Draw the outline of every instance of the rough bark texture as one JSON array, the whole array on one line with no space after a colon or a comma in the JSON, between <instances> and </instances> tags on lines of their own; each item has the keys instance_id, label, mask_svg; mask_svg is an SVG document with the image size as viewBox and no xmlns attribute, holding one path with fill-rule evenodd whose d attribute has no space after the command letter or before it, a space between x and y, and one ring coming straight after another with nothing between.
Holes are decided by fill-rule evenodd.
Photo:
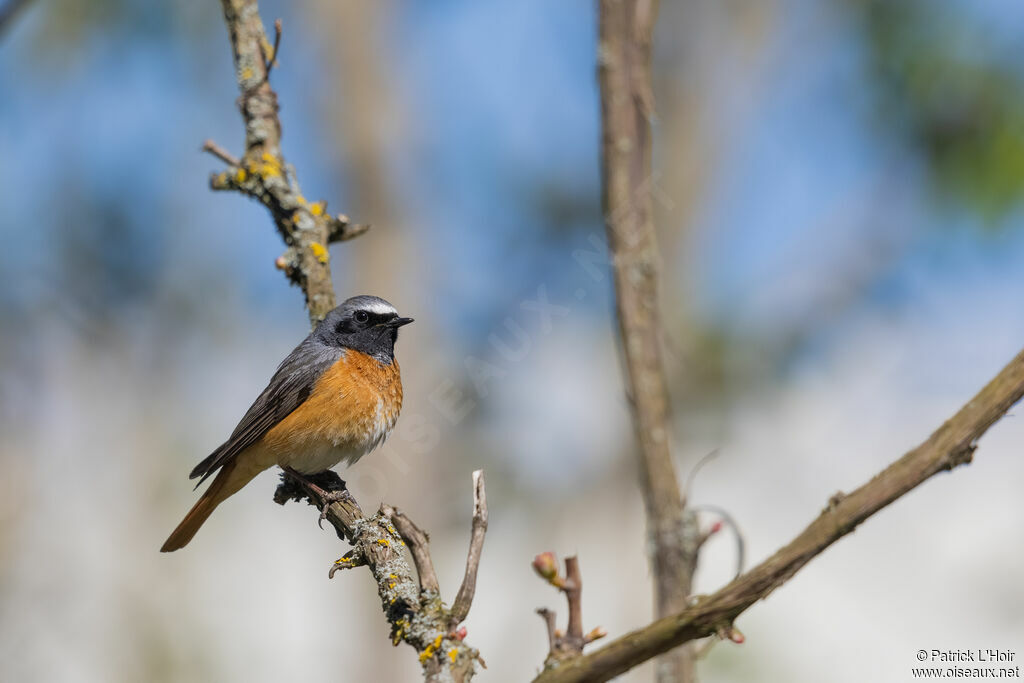
<instances>
[{"instance_id":1,"label":"rough bark texture","mask_svg":"<svg viewBox=\"0 0 1024 683\"><path fill-rule=\"evenodd\" d=\"M352 238L366 231L367 226L351 224L344 214L332 216L326 212L326 202L309 202L303 197L293 168L285 161L281 149L281 128L279 120L277 95L269 84L269 73L277 56L274 45L267 39L255 0L221 0L231 43L235 70L240 92L238 103L245 125L245 151L241 159L237 160L222 152L210 141L203 147L229 164L228 170L211 176L211 188L218 190L236 190L256 199L267 207L288 249L277 261L277 265L304 293L311 321L315 326L335 305L335 296L330 273L328 243Z\"/></svg>"},{"instance_id":2,"label":"rough bark texture","mask_svg":"<svg viewBox=\"0 0 1024 683\"><path fill-rule=\"evenodd\" d=\"M275 493L275 501L283 505L289 500L306 499L311 505L324 510L325 518L335 529L339 537L351 544L354 548L336 561L329 574L332 578L337 571L366 566L373 575L386 619L391 625L392 644L407 643L418 653L425 680L429 683L458 683L471 680L480 659L478 651L467 644L456 628L466 614L454 620L452 611L443 604L429 556L425 534L413 525L417 535L405 539L393 523L394 509L384 504L374 516L367 517L335 473L327 472L315 477L315 482L322 490L332 492L333 498L324 498L322 492L294 480L288 474L282 474L282 482ZM417 544L417 566L423 568L425 562L431 568L418 582L405 556L406 542ZM404 525L412 524L407 518Z\"/></svg>"},{"instance_id":3,"label":"rough bark texture","mask_svg":"<svg viewBox=\"0 0 1024 683\"><path fill-rule=\"evenodd\" d=\"M596 682L608 680L645 661L680 644L727 630L738 615L787 581L807 563L833 543L852 531L863 521L934 475L971 462L978 439L1016 403L1024 396L1024 354L1023 350L972 399L919 446L907 453L852 493L832 495L818 517L792 541L759 565L711 595L702 597L689 607L611 642L604 648L564 663L556 669L544 671L535 681L547 683Z\"/></svg>"},{"instance_id":4,"label":"rough bark texture","mask_svg":"<svg viewBox=\"0 0 1024 683\"><path fill-rule=\"evenodd\" d=\"M652 170L650 117L653 113L650 66L652 32L657 11L657 0L600 0L599 75L601 93L603 197L607 233L613 262L618 317L636 433L640 444L641 483L646 509L652 569L655 586L655 611L659 618L685 608L700 543L695 516L687 513L669 447L670 413L660 346L662 337L657 305L658 251L653 221L651 189ZM659 660L656 679L664 683L693 680L693 658L688 647Z\"/></svg>"}]
</instances>

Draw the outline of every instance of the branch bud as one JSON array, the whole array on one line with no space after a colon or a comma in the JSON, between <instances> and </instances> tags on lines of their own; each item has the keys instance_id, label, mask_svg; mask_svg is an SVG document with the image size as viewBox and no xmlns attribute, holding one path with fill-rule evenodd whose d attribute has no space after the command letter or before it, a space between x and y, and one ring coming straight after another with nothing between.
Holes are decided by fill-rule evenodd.
<instances>
[{"instance_id":1,"label":"branch bud","mask_svg":"<svg viewBox=\"0 0 1024 683\"><path fill-rule=\"evenodd\" d=\"M547 551L536 556L533 561L532 565L537 574L542 578L549 582L554 583L558 578L558 563L557 558L553 552Z\"/></svg>"}]
</instances>

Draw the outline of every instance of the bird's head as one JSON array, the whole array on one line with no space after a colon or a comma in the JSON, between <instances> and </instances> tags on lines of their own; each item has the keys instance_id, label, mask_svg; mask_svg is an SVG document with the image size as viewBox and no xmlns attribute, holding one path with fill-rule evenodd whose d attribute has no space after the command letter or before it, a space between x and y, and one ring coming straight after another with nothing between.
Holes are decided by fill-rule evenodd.
<instances>
[{"instance_id":1,"label":"bird's head","mask_svg":"<svg viewBox=\"0 0 1024 683\"><path fill-rule=\"evenodd\" d=\"M327 345L359 351L372 356L382 363L389 364L394 360L394 345L397 339L398 328L412 322L412 318L400 317L394 306L382 298L366 295L360 295L348 299L329 313L314 331L313 336Z\"/></svg>"}]
</instances>

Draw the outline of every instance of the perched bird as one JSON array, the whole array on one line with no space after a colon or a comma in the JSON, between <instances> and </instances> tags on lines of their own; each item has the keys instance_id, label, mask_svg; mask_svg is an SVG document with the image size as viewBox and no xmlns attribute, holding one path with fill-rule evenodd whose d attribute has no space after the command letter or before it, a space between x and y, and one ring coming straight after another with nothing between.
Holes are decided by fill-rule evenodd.
<instances>
[{"instance_id":1,"label":"perched bird","mask_svg":"<svg viewBox=\"0 0 1024 683\"><path fill-rule=\"evenodd\" d=\"M318 474L342 462L352 464L383 442L397 421L403 397L399 366L393 352L399 328L414 320L401 316L389 302L374 296L354 296L330 312L308 337L298 345L278 367L272 379L235 428L229 439L194 468L189 478L201 477L199 484L215 473L213 482L160 549L165 553L184 547L219 504L238 491L262 471L277 465L301 474Z\"/></svg>"}]
</instances>

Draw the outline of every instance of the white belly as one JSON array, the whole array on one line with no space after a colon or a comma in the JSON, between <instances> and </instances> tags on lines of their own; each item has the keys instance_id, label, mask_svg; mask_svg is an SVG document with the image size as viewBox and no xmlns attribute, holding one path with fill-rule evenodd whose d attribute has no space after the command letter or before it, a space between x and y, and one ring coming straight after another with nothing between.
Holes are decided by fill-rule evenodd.
<instances>
[{"instance_id":1,"label":"white belly","mask_svg":"<svg viewBox=\"0 0 1024 683\"><path fill-rule=\"evenodd\" d=\"M318 381L315 394L275 426L263 438L264 445L279 466L290 467L303 474L312 474L328 470L340 463L350 465L381 444L396 423L402 402L402 392L397 363L383 369L377 360L354 353L346 355Z\"/></svg>"},{"instance_id":2,"label":"white belly","mask_svg":"<svg viewBox=\"0 0 1024 683\"><path fill-rule=\"evenodd\" d=\"M335 445L325 441L314 444L307 444L304 448L285 454L278 458L278 465L290 467L303 474L315 474L332 468L341 462L347 466L353 464L370 451L374 446L365 444L345 443Z\"/></svg>"},{"instance_id":3,"label":"white belly","mask_svg":"<svg viewBox=\"0 0 1024 683\"><path fill-rule=\"evenodd\" d=\"M315 474L332 468L340 463L350 466L378 446L385 440L397 421L397 413L385 411L383 401L378 401L375 412L360 425L354 429L343 432L327 428L306 432L302 440L295 440L277 452L277 465L290 467L303 474Z\"/></svg>"}]
</instances>

